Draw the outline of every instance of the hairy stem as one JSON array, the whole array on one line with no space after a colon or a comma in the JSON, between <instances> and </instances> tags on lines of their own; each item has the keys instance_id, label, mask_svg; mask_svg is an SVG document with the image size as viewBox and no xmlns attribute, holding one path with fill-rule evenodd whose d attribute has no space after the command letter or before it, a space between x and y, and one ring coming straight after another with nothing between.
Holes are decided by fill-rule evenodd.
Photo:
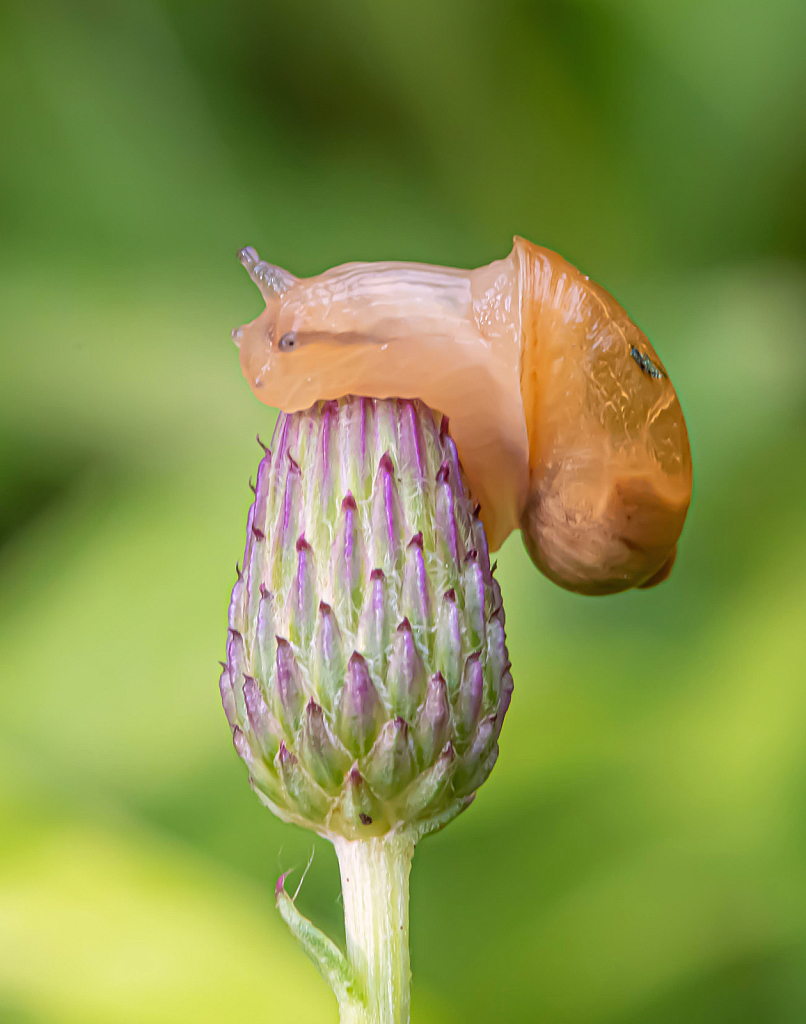
<instances>
[{"instance_id":1,"label":"hairy stem","mask_svg":"<svg viewBox=\"0 0 806 1024\"><path fill-rule=\"evenodd\" d=\"M409 927L409 877L415 839L411 834L399 833L366 840L350 841L339 838L334 840L340 866L344 907L348 959L355 977L361 985L363 1000L342 1006L342 1024L408 1024L410 1017L410 969L408 939Z\"/></svg>"}]
</instances>

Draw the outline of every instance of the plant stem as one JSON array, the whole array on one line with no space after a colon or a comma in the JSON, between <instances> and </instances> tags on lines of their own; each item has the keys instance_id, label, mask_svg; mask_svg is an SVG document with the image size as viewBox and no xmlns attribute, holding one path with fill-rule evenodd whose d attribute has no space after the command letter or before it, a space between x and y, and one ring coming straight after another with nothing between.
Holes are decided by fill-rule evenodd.
<instances>
[{"instance_id":1,"label":"plant stem","mask_svg":"<svg viewBox=\"0 0 806 1024\"><path fill-rule=\"evenodd\" d=\"M408 1024L410 1003L409 920L409 877L415 839L411 834L399 833L355 842L339 838L333 840L340 864L348 960L362 988L363 1000L342 1007L342 1024Z\"/></svg>"}]
</instances>

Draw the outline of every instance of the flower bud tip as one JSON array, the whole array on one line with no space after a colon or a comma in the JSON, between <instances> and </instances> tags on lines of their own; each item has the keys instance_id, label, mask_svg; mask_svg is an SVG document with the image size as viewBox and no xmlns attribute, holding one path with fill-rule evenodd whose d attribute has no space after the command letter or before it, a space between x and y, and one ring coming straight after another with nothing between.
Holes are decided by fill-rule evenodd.
<instances>
[{"instance_id":1,"label":"flower bud tip","mask_svg":"<svg viewBox=\"0 0 806 1024\"><path fill-rule=\"evenodd\" d=\"M291 872L291 869L281 874L276 882L275 891L275 897L276 901L280 899L281 894L284 894L284 887L286 879Z\"/></svg>"}]
</instances>

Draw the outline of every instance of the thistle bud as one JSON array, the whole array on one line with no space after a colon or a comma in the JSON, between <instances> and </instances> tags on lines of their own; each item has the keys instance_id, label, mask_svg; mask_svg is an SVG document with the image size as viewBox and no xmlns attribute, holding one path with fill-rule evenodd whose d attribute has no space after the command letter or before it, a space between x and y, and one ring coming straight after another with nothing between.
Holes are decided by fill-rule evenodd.
<instances>
[{"instance_id":1,"label":"thistle bud","mask_svg":"<svg viewBox=\"0 0 806 1024\"><path fill-rule=\"evenodd\" d=\"M276 814L331 838L364 839L404 828L419 836L436 829L467 807L496 762L498 738L512 691L500 591L492 573L480 513L469 493L448 430L419 402L350 398L279 416L271 445L260 462L248 522L246 551L230 603L227 661L219 686L237 752L247 764L254 790Z\"/></svg>"}]
</instances>

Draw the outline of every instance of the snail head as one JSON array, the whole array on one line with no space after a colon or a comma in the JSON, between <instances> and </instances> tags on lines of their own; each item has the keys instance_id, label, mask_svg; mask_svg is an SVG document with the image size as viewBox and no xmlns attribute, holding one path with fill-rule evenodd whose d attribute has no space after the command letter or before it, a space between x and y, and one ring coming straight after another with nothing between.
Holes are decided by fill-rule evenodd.
<instances>
[{"instance_id":1,"label":"snail head","mask_svg":"<svg viewBox=\"0 0 806 1024\"><path fill-rule=\"evenodd\" d=\"M281 330L280 321L285 298L298 279L286 270L261 259L255 249L250 246L239 251L238 258L259 290L266 304L265 310L252 322L233 330L232 338L240 350L241 364L254 389L260 388L262 380L272 367L274 354L293 351L298 345L296 330Z\"/></svg>"}]
</instances>

